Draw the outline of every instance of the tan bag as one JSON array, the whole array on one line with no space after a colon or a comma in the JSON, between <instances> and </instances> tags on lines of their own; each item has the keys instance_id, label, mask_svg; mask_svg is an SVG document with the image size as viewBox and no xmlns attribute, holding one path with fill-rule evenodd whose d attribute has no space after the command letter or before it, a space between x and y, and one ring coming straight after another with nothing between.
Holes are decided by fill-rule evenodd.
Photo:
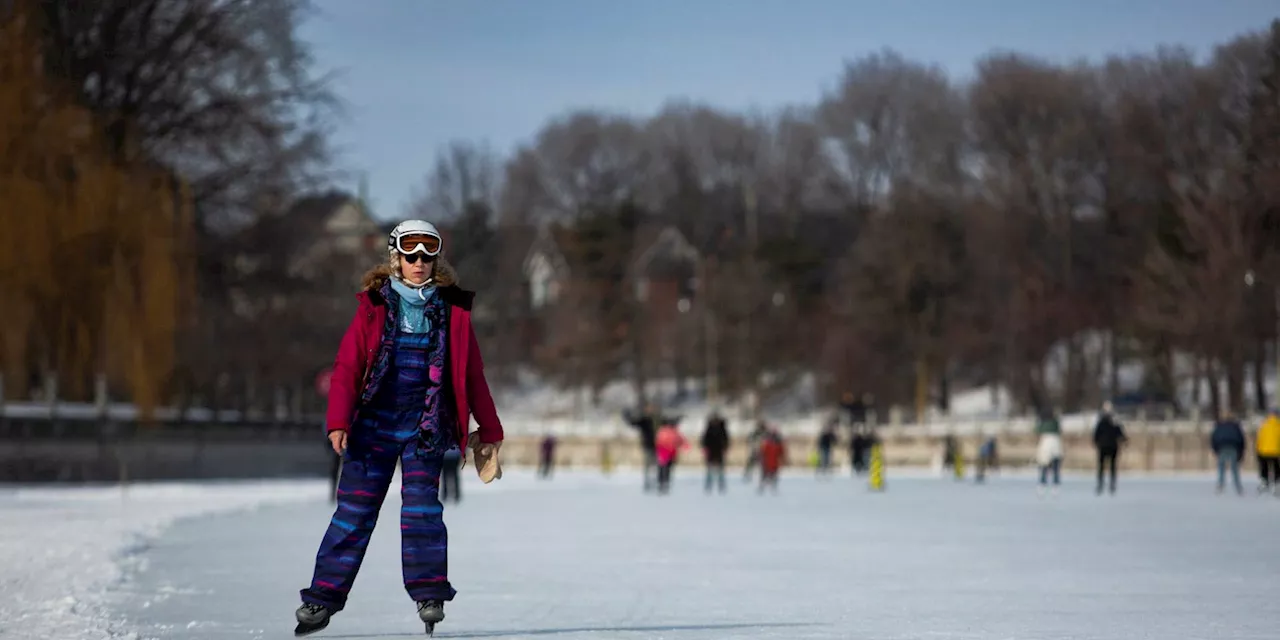
<instances>
[{"instance_id":1,"label":"tan bag","mask_svg":"<svg viewBox=\"0 0 1280 640\"><path fill-rule=\"evenodd\" d=\"M482 443L478 437L478 432L468 435L469 448L472 449L478 476L485 485L502 477L502 471L499 459L499 452L502 442L490 443Z\"/></svg>"}]
</instances>

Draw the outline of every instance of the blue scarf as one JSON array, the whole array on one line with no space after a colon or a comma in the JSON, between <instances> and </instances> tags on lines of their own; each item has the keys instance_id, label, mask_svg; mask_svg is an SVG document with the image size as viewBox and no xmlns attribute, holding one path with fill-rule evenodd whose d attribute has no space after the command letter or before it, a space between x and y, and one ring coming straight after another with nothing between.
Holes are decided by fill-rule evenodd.
<instances>
[{"instance_id":1,"label":"blue scarf","mask_svg":"<svg viewBox=\"0 0 1280 640\"><path fill-rule=\"evenodd\" d=\"M391 287L398 295L398 318L400 330L407 333L425 333L431 331L431 324L425 313L426 304L431 299L435 292L435 285L417 288L409 286L396 278L391 278Z\"/></svg>"}]
</instances>

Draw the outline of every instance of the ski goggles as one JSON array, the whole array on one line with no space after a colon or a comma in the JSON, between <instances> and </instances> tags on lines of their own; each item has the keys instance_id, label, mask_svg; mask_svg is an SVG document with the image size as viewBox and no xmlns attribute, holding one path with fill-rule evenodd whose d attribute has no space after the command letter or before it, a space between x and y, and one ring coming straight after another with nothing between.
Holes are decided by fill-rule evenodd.
<instances>
[{"instance_id":1,"label":"ski goggles","mask_svg":"<svg viewBox=\"0 0 1280 640\"><path fill-rule=\"evenodd\" d=\"M419 253L434 257L440 253L442 246L442 241L440 237L432 234L406 234L395 239L395 249L401 254L407 256Z\"/></svg>"}]
</instances>

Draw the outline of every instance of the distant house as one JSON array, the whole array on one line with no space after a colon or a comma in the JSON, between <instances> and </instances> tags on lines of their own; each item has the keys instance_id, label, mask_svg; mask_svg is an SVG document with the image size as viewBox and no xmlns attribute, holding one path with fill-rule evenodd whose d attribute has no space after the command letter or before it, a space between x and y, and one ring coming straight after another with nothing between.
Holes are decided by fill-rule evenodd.
<instances>
[{"instance_id":1,"label":"distant house","mask_svg":"<svg viewBox=\"0 0 1280 640\"><path fill-rule=\"evenodd\" d=\"M338 296L344 292L353 292L365 271L385 258L386 235L358 198L344 192L332 191L301 198L279 215L265 217L239 233L234 244L242 251L232 262L235 283L230 294L237 314L246 317L259 316L264 305L278 307L287 304L292 291L324 296L332 289L335 301L349 302L349 296Z\"/></svg>"},{"instance_id":2,"label":"distant house","mask_svg":"<svg viewBox=\"0 0 1280 640\"><path fill-rule=\"evenodd\" d=\"M535 312L557 302L566 291L571 276L568 263L551 227L543 225L537 229L525 255L522 266L523 281L526 291L526 298L529 309Z\"/></svg>"},{"instance_id":3,"label":"distant house","mask_svg":"<svg viewBox=\"0 0 1280 640\"><path fill-rule=\"evenodd\" d=\"M680 310L680 301L690 302L697 286L698 264L701 258L700 253L675 226L667 225L642 229L638 235L629 273L637 300L649 306L669 306L673 309Z\"/></svg>"},{"instance_id":4,"label":"distant house","mask_svg":"<svg viewBox=\"0 0 1280 640\"><path fill-rule=\"evenodd\" d=\"M613 283L591 282L575 262L573 231L556 225L530 226L503 228L505 250L510 251L512 260L518 260L520 286L508 300L511 324L506 330L520 336L521 357L553 362L567 358L582 345L582 333L594 329L592 313L583 314L582 303L594 304L596 286L617 286ZM669 362L680 357L669 352L679 350L677 337L689 333L686 326L692 318L699 285L697 279L701 254L675 226L655 224L637 230L629 253L622 258L625 268L623 285L636 302L643 331L642 342L665 354L652 360Z\"/></svg>"},{"instance_id":5,"label":"distant house","mask_svg":"<svg viewBox=\"0 0 1280 640\"><path fill-rule=\"evenodd\" d=\"M704 286L699 280L702 255L674 225L660 225L641 229L637 236L628 276L636 299L640 304L638 322L640 344L646 376L675 376L679 393L683 393L685 381L700 350L694 348L699 339L697 318L703 301L698 299Z\"/></svg>"},{"instance_id":6,"label":"distant house","mask_svg":"<svg viewBox=\"0 0 1280 640\"><path fill-rule=\"evenodd\" d=\"M360 201L352 196L341 191L299 199L277 222L290 239L290 273L304 272L320 260L339 259L363 262L383 259L385 252L386 234Z\"/></svg>"}]
</instances>

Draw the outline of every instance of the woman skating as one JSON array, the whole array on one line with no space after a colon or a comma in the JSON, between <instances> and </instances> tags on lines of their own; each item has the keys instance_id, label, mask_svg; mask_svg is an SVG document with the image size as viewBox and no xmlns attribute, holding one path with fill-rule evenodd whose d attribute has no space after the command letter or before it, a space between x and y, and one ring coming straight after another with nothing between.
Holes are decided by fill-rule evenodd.
<instances>
[{"instance_id":1,"label":"woman skating","mask_svg":"<svg viewBox=\"0 0 1280 640\"><path fill-rule=\"evenodd\" d=\"M337 489L337 509L319 547L311 585L301 591L302 605L296 610L298 636L325 628L333 614L342 610L360 566L397 464L401 466L403 504L400 522L404 584L429 632L444 616L443 603L456 595L447 577L447 538L438 491L444 455L450 448L474 447L477 468L485 482L501 476L496 456L504 435L484 376L482 360L469 315L474 294L456 287L453 271L441 256L442 240L433 224L411 219L398 225L389 236L389 264L373 269L364 277L364 290L358 294L358 309L341 342L331 383L326 426L332 447L343 456L343 473ZM465 428L473 414L480 428L469 438Z\"/></svg>"},{"instance_id":2,"label":"woman skating","mask_svg":"<svg viewBox=\"0 0 1280 640\"><path fill-rule=\"evenodd\" d=\"M1064 453L1059 418L1050 410L1044 410L1041 415L1036 426L1036 432L1040 435L1036 455L1040 473L1039 484L1039 491L1043 493L1051 477L1055 494L1060 481L1061 464Z\"/></svg>"}]
</instances>

